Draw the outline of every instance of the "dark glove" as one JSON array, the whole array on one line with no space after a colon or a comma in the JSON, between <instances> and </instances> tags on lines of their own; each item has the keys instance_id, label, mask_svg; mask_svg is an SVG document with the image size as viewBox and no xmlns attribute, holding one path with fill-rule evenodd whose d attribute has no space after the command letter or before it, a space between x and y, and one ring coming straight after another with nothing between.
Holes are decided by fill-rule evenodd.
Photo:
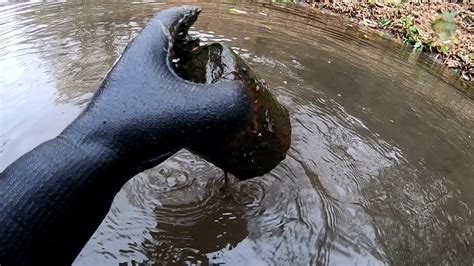
<instances>
[{"instance_id":1,"label":"dark glove","mask_svg":"<svg viewBox=\"0 0 474 266\"><path fill-rule=\"evenodd\" d=\"M156 15L143 30L137 38L130 43L119 60L104 80L88 108L83 113L65 132L64 136L81 145L86 141L98 141L116 152L119 158L138 165L143 169L154 166L163 154L198 142L202 145L218 138L223 138L229 133L249 125L252 116L251 97L241 82L228 80L210 85L191 83L177 76L170 66L173 53L173 46L184 46L190 39L187 35L188 28L195 22L200 11L197 7L183 6L165 10Z\"/></svg>"},{"instance_id":2,"label":"dark glove","mask_svg":"<svg viewBox=\"0 0 474 266\"><path fill-rule=\"evenodd\" d=\"M152 19L137 38L130 43L121 57L104 80L89 105L79 117L57 137L40 145L20 158L0 173L0 265L70 265L107 213L114 197L126 181L144 169L149 168L164 160L181 148L198 142L210 144L212 140L225 138L227 133L247 126L252 117L251 98L242 84L236 81L227 81L211 85L194 84L181 79L171 69L171 54L174 41L178 45L185 45L189 40L186 33L189 27L196 19L200 10L190 6L167 9L161 12Z\"/></svg>"}]
</instances>

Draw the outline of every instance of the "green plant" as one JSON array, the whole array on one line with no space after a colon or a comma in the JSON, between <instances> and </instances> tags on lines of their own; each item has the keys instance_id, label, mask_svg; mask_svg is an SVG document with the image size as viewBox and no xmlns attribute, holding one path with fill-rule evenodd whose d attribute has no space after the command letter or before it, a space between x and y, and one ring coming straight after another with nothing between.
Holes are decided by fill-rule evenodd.
<instances>
[{"instance_id":1,"label":"green plant","mask_svg":"<svg viewBox=\"0 0 474 266\"><path fill-rule=\"evenodd\" d=\"M392 23L392 20L391 19L383 18L377 21L380 27L384 28L388 26Z\"/></svg>"},{"instance_id":2,"label":"green plant","mask_svg":"<svg viewBox=\"0 0 474 266\"><path fill-rule=\"evenodd\" d=\"M459 40L455 37L456 33L456 28L455 19L456 13L449 11L438 15L432 23L432 28L434 32L438 35L437 48L438 52L446 55L449 51L449 44L455 43Z\"/></svg>"},{"instance_id":3,"label":"green plant","mask_svg":"<svg viewBox=\"0 0 474 266\"><path fill-rule=\"evenodd\" d=\"M424 45L422 40L421 40L418 28L414 25L413 18L412 16L406 16L404 20L404 28L402 28L401 33L403 34L405 42L414 46L414 50L421 51L424 49Z\"/></svg>"},{"instance_id":4,"label":"green plant","mask_svg":"<svg viewBox=\"0 0 474 266\"><path fill-rule=\"evenodd\" d=\"M456 13L454 12L449 11L438 15L432 23L432 29L438 34L439 38L442 42L448 42L448 43L452 41L454 36L455 36L456 27L455 20Z\"/></svg>"}]
</instances>

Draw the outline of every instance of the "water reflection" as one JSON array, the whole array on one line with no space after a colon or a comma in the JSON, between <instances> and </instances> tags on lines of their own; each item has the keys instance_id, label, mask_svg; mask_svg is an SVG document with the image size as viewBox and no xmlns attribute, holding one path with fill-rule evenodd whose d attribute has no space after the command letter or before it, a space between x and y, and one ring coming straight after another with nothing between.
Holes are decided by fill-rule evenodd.
<instances>
[{"instance_id":1,"label":"water reflection","mask_svg":"<svg viewBox=\"0 0 474 266\"><path fill-rule=\"evenodd\" d=\"M75 262L79 265L90 265L144 262L259 264L472 264L474 185L473 152L474 104L451 86L456 83L446 76L441 79L434 75L444 73L443 69L427 69L431 62L378 36L359 31L349 24L329 16L309 14L282 6L245 3L199 3L205 10L191 32L208 42L221 41L234 48L269 84L277 96L290 110L293 127L293 143L287 158L268 175L245 182L224 184L222 171L184 150L158 167L140 174L126 184L115 200L110 212ZM171 4L106 1L105 2L27 3L0 6L0 90L2 101L0 112L0 170L39 143L55 135L78 114L130 39L137 33L154 12ZM248 13L236 15L229 13L229 8L237 8Z\"/></svg>"}]
</instances>

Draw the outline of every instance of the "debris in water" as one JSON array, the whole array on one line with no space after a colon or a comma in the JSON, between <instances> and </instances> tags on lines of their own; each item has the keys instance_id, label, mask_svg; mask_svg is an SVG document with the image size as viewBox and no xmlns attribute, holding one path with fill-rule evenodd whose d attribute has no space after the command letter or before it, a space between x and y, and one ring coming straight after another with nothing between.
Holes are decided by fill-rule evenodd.
<instances>
[{"instance_id":1,"label":"debris in water","mask_svg":"<svg viewBox=\"0 0 474 266\"><path fill-rule=\"evenodd\" d=\"M245 11L239 10L234 8L230 8L232 9L229 9L229 12L232 14L247 14L247 12Z\"/></svg>"}]
</instances>

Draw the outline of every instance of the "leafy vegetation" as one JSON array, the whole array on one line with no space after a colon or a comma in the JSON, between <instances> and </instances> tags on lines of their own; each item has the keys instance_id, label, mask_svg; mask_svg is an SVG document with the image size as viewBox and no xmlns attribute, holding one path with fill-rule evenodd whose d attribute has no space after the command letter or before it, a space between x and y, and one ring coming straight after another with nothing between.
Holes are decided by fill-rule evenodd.
<instances>
[{"instance_id":1,"label":"leafy vegetation","mask_svg":"<svg viewBox=\"0 0 474 266\"><path fill-rule=\"evenodd\" d=\"M448 56L449 48L449 44L459 42L457 38L455 37L456 33L455 17L456 13L450 11L440 14L432 23L432 29L435 33L434 36L428 36L419 30L413 21L415 19L410 15L405 17L404 22L404 27L399 31L404 37L404 42L413 45L415 50L420 51L427 50L431 52L435 51Z\"/></svg>"},{"instance_id":2,"label":"leafy vegetation","mask_svg":"<svg viewBox=\"0 0 474 266\"><path fill-rule=\"evenodd\" d=\"M472 19L474 15L474 11L469 4L457 4L453 3L435 4L402 3L398 1L382 1L372 0L367 3L342 2L336 3L313 3L312 7L321 10L327 10L348 16L365 26L387 33L405 43L413 46L414 52L425 52L433 54L435 58L453 70L465 80L470 81L474 80L474 40L472 33Z\"/></svg>"}]
</instances>

